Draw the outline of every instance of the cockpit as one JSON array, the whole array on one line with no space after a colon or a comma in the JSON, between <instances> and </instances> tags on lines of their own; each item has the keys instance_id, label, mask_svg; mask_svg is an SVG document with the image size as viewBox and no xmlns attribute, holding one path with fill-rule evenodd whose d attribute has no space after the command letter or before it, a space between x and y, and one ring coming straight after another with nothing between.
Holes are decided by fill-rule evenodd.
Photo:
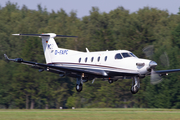
<instances>
[{"instance_id":1,"label":"cockpit","mask_svg":"<svg viewBox=\"0 0 180 120\"><path fill-rule=\"evenodd\" d=\"M115 59L121 59L129 57L133 57L137 58L137 56L130 52L121 52L123 53L118 53L115 55Z\"/></svg>"}]
</instances>

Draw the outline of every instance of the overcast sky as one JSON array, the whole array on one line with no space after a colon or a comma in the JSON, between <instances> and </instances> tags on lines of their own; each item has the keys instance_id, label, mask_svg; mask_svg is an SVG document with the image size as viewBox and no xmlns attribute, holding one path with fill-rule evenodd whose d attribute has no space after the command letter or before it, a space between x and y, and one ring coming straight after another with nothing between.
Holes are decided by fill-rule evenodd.
<instances>
[{"instance_id":1,"label":"overcast sky","mask_svg":"<svg viewBox=\"0 0 180 120\"><path fill-rule=\"evenodd\" d=\"M161 10L168 10L170 14L171 13L176 14L179 12L180 2L180 0L9 0L10 1L13 3L17 3L20 7L21 9L22 5L25 5L29 8L27 9L32 9L37 10L37 5L40 4L44 8L45 6L50 13L53 9L55 12L61 9L61 8L65 10L65 12L69 14L71 10L77 11L77 17L79 18L83 18L81 17L85 16L89 15L89 12L93 6L99 8L100 12L105 12L107 13L115 9L119 6L123 6L125 9L130 11L131 13L134 12L138 11L139 9L144 7L147 6L160 9ZM8 0L1 0L0 1L1 8L2 6L3 8L6 4Z\"/></svg>"}]
</instances>

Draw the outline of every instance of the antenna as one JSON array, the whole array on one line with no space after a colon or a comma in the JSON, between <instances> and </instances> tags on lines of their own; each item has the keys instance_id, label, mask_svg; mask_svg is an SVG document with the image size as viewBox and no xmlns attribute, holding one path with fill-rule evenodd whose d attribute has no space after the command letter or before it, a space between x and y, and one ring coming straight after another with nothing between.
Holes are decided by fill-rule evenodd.
<instances>
[{"instance_id":1,"label":"antenna","mask_svg":"<svg viewBox=\"0 0 180 120\"><path fill-rule=\"evenodd\" d=\"M88 54L89 52L88 48L87 47L86 50Z\"/></svg>"}]
</instances>

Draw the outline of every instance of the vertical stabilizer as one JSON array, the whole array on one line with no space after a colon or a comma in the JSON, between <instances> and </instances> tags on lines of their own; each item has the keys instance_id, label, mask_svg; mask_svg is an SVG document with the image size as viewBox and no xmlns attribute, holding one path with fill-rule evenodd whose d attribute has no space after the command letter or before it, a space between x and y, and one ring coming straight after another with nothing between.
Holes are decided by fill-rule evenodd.
<instances>
[{"instance_id":1,"label":"vertical stabilizer","mask_svg":"<svg viewBox=\"0 0 180 120\"><path fill-rule=\"evenodd\" d=\"M50 54L53 52L54 52L55 49L58 49L58 47L54 39L55 36L56 38L56 34L52 33L47 33L50 35L48 36L41 36L42 40L42 43L45 57L47 65L48 63L52 63L52 59L55 57L54 54Z\"/></svg>"}]
</instances>

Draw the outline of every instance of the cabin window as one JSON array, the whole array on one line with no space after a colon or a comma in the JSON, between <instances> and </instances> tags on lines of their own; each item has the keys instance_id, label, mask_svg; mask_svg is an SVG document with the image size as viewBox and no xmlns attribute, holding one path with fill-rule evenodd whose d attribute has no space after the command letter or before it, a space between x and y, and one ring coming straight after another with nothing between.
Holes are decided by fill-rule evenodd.
<instances>
[{"instance_id":1,"label":"cabin window","mask_svg":"<svg viewBox=\"0 0 180 120\"><path fill-rule=\"evenodd\" d=\"M107 56L105 56L105 62L107 60Z\"/></svg>"},{"instance_id":2,"label":"cabin window","mask_svg":"<svg viewBox=\"0 0 180 120\"><path fill-rule=\"evenodd\" d=\"M122 57L120 53L118 53L115 55L115 59L122 59Z\"/></svg>"},{"instance_id":3,"label":"cabin window","mask_svg":"<svg viewBox=\"0 0 180 120\"><path fill-rule=\"evenodd\" d=\"M86 56L85 61L86 63L88 58Z\"/></svg>"},{"instance_id":4,"label":"cabin window","mask_svg":"<svg viewBox=\"0 0 180 120\"><path fill-rule=\"evenodd\" d=\"M94 58L93 56L91 59L91 62L93 62Z\"/></svg>"},{"instance_id":5,"label":"cabin window","mask_svg":"<svg viewBox=\"0 0 180 120\"><path fill-rule=\"evenodd\" d=\"M100 60L100 55L98 58L98 63Z\"/></svg>"},{"instance_id":6,"label":"cabin window","mask_svg":"<svg viewBox=\"0 0 180 120\"><path fill-rule=\"evenodd\" d=\"M81 62L81 58L79 58L79 64Z\"/></svg>"},{"instance_id":7,"label":"cabin window","mask_svg":"<svg viewBox=\"0 0 180 120\"><path fill-rule=\"evenodd\" d=\"M126 53L121 53L124 58L129 57L131 57L130 54Z\"/></svg>"}]
</instances>

